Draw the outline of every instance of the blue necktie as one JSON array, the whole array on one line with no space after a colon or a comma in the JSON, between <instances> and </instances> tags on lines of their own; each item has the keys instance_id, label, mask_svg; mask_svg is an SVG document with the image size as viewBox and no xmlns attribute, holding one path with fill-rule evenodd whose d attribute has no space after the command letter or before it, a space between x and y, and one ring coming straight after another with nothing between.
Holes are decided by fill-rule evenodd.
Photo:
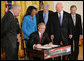
<instances>
[{"instance_id":1,"label":"blue necktie","mask_svg":"<svg viewBox=\"0 0 84 61\"><path fill-rule=\"evenodd\" d=\"M47 23L46 12L44 15L44 19L45 25Z\"/></svg>"},{"instance_id":2,"label":"blue necktie","mask_svg":"<svg viewBox=\"0 0 84 61\"><path fill-rule=\"evenodd\" d=\"M62 25L61 14L62 13L59 13L59 17L60 25Z\"/></svg>"}]
</instances>

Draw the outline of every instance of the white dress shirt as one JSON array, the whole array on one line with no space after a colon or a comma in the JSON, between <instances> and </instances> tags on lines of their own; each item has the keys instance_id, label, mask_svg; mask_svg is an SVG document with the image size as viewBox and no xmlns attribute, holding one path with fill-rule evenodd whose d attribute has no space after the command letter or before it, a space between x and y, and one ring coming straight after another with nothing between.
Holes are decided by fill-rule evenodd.
<instances>
[{"instance_id":1,"label":"white dress shirt","mask_svg":"<svg viewBox=\"0 0 84 61\"><path fill-rule=\"evenodd\" d=\"M41 36L41 34L38 30L39 36L40 38Z\"/></svg>"},{"instance_id":2,"label":"white dress shirt","mask_svg":"<svg viewBox=\"0 0 84 61\"><path fill-rule=\"evenodd\" d=\"M10 9L9 11L14 15L14 14Z\"/></svg>"}]
</instances>

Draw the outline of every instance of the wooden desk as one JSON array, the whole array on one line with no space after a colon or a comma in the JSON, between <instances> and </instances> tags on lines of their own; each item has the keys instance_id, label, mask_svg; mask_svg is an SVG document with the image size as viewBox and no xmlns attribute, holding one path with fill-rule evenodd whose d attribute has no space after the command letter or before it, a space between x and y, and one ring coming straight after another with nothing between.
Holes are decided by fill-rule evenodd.
<instances>
[{"instance_id":1,"label":"wooden desk","mask_svg":"<svg viewBox=\"0 0 84 61\"><path fill-rule=\"evenodd\" d=\"M45 59L54 58L54 57L62 56L62 55L68 55L68 54L71 54L71 46L69 45L68 46L61 46L56 48L51 48L51 49L38 49L36 48L37 49L29 50L30 57L29 57L30 60L33 60L33 57L37 57L40 58L41 60L45 60ZM70 48L70 51L69 52L64 52L64 53L62 51L66 51L67 48ZM48 54L50 54L49 56ZM52 52L54 52L52 53ZM58 52L58 53L57 52ZM60 52L60 53L59 52ZM54 53L54 54L53 54ZM58 53L59 53L59 54Z\"/></svg>"}]
</instances>

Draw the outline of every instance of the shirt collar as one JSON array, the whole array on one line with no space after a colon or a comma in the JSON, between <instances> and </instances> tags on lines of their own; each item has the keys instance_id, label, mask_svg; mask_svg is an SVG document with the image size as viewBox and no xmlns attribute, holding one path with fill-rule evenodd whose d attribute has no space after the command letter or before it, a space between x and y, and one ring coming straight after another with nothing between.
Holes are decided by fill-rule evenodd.
<instances>
[{"instance_id":1,"label":"shirt collar","mask_svg":"<svg viewBox=\"0 0 84 61\"><path fill-rule=\"evenodd\" d=\"M71 14L72 16L74 15L72 14ZM76 17L76 14L75 15Z\"/></svg>"},{"instance_id":2,"label":"shirt collar","mask_svg":"<svg viewBox=\"0 0 84 61\"><path fill-rule=\"evenodd\" d=\"M73 14L71 14L71 15L73 19ZM75 16L76 18L76 13Z\"/></svg>"},{"instance_id":3,"label":"shirt collar","mask_svg":"<svg viewBox=\"0 0 84 61\"><path fill-rule=\"evenodd\" d=\"M38 31L39 32L39 36L42 34Z\"/></svg>"},{"instance_id":4,"label":"shirt collar","mask_svg":"<svg viewBox=\"0 0 84 61\"><path fill-rule=\"evenodd\" d=\"M43 14L48 14L49 12L49 11L46 13L43 12Z\"/></svg>"},{"instance_id":5,"label":"shirt collar","mask_svg":"<svg viewBox=\"0 0 84 61\"><path fill-rule=\"evenodd\" d=\"M9 11L14 15L14 14L10 9Z\"/></svg>"},{"instance_id":6,"label":"shirt collar","mask_svg":"<svg viewBox=\"0 0 84 61\"><path fill-rule=\"evenodd\" d=\"M62 14L63 14L63 9L60 13ZM58 13L58 14L59 14L59 13Z\"/></svg>"}]
</instances>

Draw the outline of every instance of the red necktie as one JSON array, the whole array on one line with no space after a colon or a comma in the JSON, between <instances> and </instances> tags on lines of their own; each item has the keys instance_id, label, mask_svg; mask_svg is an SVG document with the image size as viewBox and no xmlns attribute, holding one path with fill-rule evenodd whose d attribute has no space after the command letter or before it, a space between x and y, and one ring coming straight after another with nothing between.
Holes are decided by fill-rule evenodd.
<instances>
[{"instance_id":1,"label":"red necktie","mask_svg":"<svg viewBox=\"0 0 84 61\"><path fill-rule=\"evenodd\" d=\"M42 33L40 36L40 42L41 44L42 37Z\"/></svg>"}]
</instances>

